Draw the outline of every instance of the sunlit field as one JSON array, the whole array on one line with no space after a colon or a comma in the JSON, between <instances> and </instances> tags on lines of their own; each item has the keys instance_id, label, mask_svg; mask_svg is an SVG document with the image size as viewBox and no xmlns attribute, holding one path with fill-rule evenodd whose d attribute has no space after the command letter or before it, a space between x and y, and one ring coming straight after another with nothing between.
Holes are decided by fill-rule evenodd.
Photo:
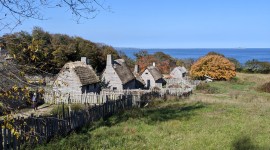
<instances>
[{"instance_id":1,"label":"sunlit field","mask_svg":"<svg viewBox=\"0 0 270 150\"><path fill-rule=\"evenodd\" d=\"M70 135L65 138L57 138L49 143L37 148L40 149L184 149L270 149L270 94L261 92L257 90L263 83L270 81L270 75L246 74L240 74L231 81L222 81L209 83L205 88L194 91L193 95L185 99L156 100L147 107L139 109L140 108L125 111L111 117L107 120L101 120L92 125Z\"/></svg>"}]
</instances>

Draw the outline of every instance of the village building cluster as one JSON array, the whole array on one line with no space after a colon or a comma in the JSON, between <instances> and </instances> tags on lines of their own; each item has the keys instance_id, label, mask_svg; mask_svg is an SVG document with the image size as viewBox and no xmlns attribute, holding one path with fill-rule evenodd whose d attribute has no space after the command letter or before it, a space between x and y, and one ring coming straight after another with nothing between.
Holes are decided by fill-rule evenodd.
<instances>
[{"instance_id":1,"label":"village building cluster","mask_svg":"<svg viewBox=\"0 0 270 150\"><path fill-rule=\"evenodd\" d=\"M159 96L162 96L167 94L179 96L192 92L193 85L188 83L189 82L186 68L182 67L177 67L172 70L170 74L163 75L153 61L153 64L140 71L140 66L135 65L133 71L129 68L124 59L113 59L112 55L107 55L106 66L103 72L97 76L95 69L89 64L90 60L85 57L81 57L81 61L69 62L64 65L56 76L29 75L27 74L20 76L20 72L17 65L13 63L12 59L5 50L0 50L0 82L5 89L0 89L0 91L7 91L15 85L19 88L27 86L30 91L30 98L37 92L39 96L39 103L78 103L101 104L109 100L116 100L125 95L132 95L136 102L140 100L141 95L153 92L158 92ZM10 74L15 77L10 81ZM23 99L24 97L18 98Z\"/></svg>"},{"instance_id":2,"label":"village building cluster","mask_svg":"<svg viewBox=\"0 0 270 150\"><path fill-rule=\"evenodd\" d=\"M63 93L97 93L104 89L112 91L132 90L139 89L144 89L146 90L156 88L161 89L167 85L167 81L156 66L154 61L152 66L148 66L145 70L139 71L139 66L135 65L133 73L129 68L123 58L114 60L111 55L107 55L106 67L102 74L98 77L95 72L89 63L88 64L89 60L85 57L81 57L81 61L69 62L65 64L57 76L54 82L53 87L54 90ZM177 67L172 70L168 78L177 79L180 83L182 80L186 80L187 75L187 71L185 67Z\"/></svg>"}]
</instances>

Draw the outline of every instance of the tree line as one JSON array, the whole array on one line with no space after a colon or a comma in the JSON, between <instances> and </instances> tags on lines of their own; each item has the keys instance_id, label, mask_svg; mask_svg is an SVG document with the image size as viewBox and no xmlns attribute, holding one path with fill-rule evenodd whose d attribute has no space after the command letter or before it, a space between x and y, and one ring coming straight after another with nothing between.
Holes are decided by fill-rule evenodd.
<instances>
[{"instance_id":1,"label":"tree line","mask_svg":"<svg viewBox=\"0 0 270 150\"><path fill-rule=\"evenodd\" d=\"M18 65L22 66L23 71L24 71L28 74L42 74L46 73L57 74L65 63L71 61L75 61L80 60L81 57L87 57L90 61L90 65L95 69L97 73L101 74L106 65L106 54L112 54L114 59L123 58L132 70L137 63L140 67L141 72L148 66L155 62L160 71L165 74L170 72L170 70L176 66L180 66L184 65L188 68L196 61L193 59L177 59L170 56L162 52L157 52L153 54L149 54L146 50L142 50L134 54L135 60L128 57L124 52L115 50L112 46L101 44L95 43L80 37L73 37L63 34L52 34L46 31L39 27L34 27L31 33L23 31L10 34L6 34L0 37L0 47L7 50L8 52L14 59Z\"/></svg>"},{"instance_id":2,"label":"tree line","mask_svg":"<svg viewBox=\"0 0 270 150\"><path fill-rule=\"evenodd\" d=\"M1 37L1 41L2 48L8 50L9 53L19 65L24 66L25 71L30 74L36 73L40 73L40 71L46 72L54 74L58 73L61 68L66 62L71 61L75 61L80 60L80 57L86 57L90 59L90 63L93 68L98 72L102 72L106 65L106 54L112 54L114 58L119 58L119 54L113 47L106 45L94 43L88 40L86 40L80 37L73 37L63 34L51 34L45 31L39 27L34 27L31 33L26 32L22 31L11 34L6 34Z\"/></svg>"}]
</instances>

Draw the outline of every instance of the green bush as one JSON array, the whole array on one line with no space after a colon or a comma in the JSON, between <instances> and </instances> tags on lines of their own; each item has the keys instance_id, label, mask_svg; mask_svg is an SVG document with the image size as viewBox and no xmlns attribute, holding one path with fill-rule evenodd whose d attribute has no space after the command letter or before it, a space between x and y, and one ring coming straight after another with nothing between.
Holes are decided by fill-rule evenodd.
<instances>
[{"instance_id":1,"label":"green bush","mask_svg":"<svg viewBox=\"0 0 270 150\"><path fill-rule=\"evenodd\" d=\"M265 62L259 61L255 59L251 60L250 60L246 62L244 66L243 71L247 73L263 73L265 74L270 73L270 64L269 62Z\"/></svg>"}]
</instances>

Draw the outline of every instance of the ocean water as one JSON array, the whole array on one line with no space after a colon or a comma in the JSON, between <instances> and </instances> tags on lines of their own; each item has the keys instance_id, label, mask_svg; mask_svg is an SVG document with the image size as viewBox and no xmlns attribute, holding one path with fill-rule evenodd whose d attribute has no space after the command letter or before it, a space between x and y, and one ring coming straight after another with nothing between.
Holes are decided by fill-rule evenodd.
<instances>
[{"instance_id":1,"label":"ocean water","mask_svg":"<svg viewBox=\"0 0 270 150\"><path fill-rule=\"evenodd\" d=\"M217 49L211 48L212 49L206 48L186 49L144 49L124 48L115 48L118 50L122 51L128 56L134 59L135 57L133 54L141 50L147 50L149 54L152 54L156 52L163 52L175 58L186 59L190 58L197 59L207 54L207 53L212 51L220 53L226 56L227 57L232 57L238 60L242 64L249 60L256 59L260 61L265 61L270 62L270 48L246 48L242 49L238 48L233 49L231 48L215 48Z\"/></svg>"}]
</instances>

